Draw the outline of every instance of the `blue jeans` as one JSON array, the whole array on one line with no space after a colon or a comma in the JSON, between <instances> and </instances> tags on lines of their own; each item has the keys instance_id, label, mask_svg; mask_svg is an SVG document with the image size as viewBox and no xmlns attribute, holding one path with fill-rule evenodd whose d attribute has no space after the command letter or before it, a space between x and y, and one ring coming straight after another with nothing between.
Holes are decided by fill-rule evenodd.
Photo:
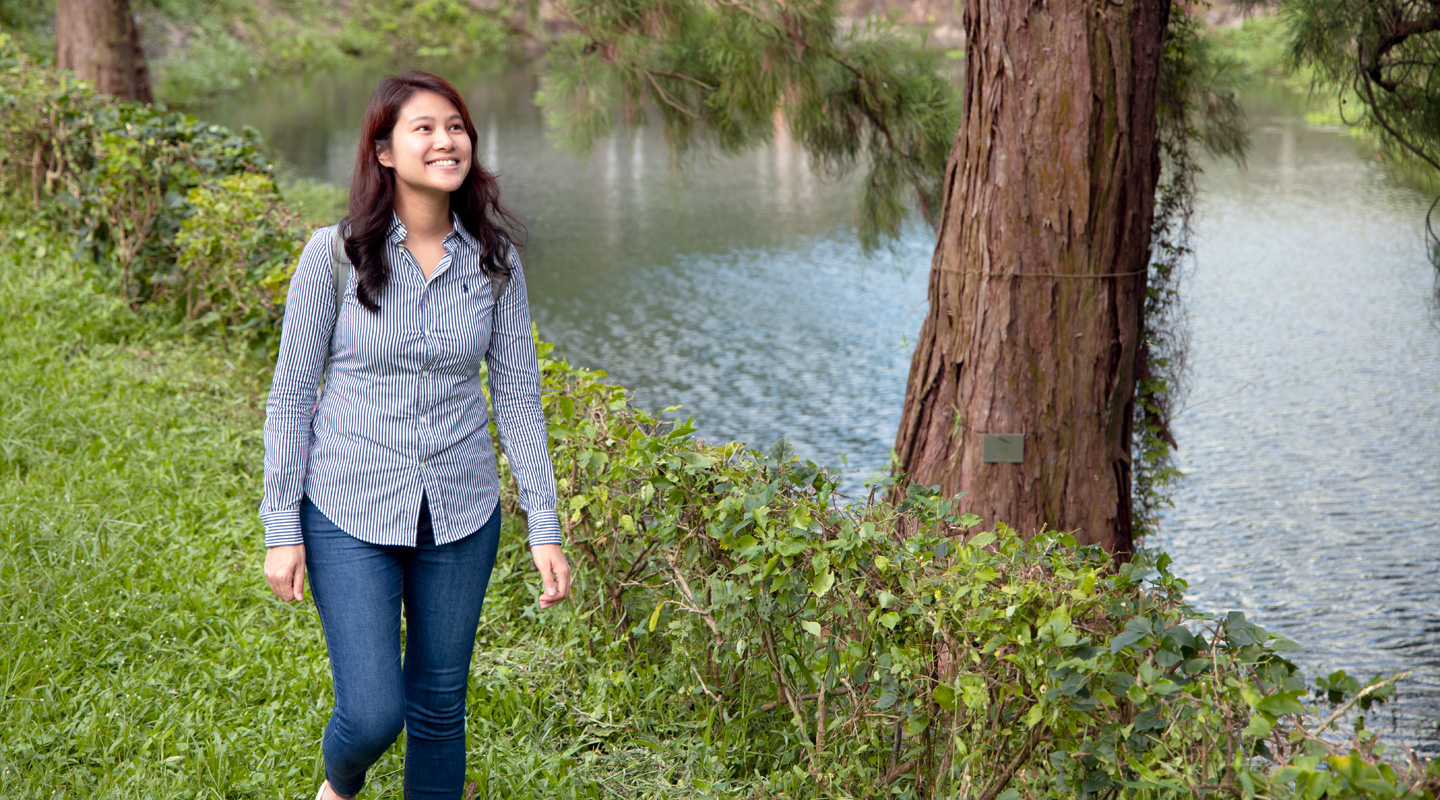
<instances>
[{"instance_id":1,"label":"blue jeans","mask_svg":"<svg viewBox=\"0 0 1440 800\"><path fill-rule=\"evenodd\" d=\"M306 564L312 597L320 617L331 662L335 706L322 738L325 775L334 791L348 797L356 795L364 785L366 773L405 728L407 732L404 775L405 798L460 799L465 775L465 699L479 616L498 547L501 514L498 505L481 529L445 546L435 545L428 510L423 502L416 547L369 544L344 533L305 498L300 505ZM402 606L406 624L403 667L400 636Z\"/></svg>"}]
</instances>

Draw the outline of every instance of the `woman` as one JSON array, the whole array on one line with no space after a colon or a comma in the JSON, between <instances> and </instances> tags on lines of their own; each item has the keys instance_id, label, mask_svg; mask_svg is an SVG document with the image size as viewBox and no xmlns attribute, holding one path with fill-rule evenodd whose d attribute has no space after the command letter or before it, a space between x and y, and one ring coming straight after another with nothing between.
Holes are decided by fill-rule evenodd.
<instances>
[{"instance_id":1,"label":"woman","mask_svg":"<svg viewBox=\"0 0 1440 800\"><path fill-rule=\"evenodd\" d=\"M476 130L461 97L447 81L426 72L382 79L367 106L351 186L345 252L353 263L340 303L331 259L331 229L320 230L308 241L291 282L265 427L265 494L259 511L265 526L267 582L281 601L299 600L307 571L330 656L336 706L322 737L325 776L317 800L355 797L369 768L405 728L405 798L460 798L464 778L466 682L484 594L496 554L500 524L498 476L478 370L486 363L497 424L527 518L532 556L543 580L542 609L567 598L570 568L564 557L523 274L507 228L519 225L499 204L496 179L475 160ZM402 609L406 623L403 665L399 637Z\"/></svg>"}]
</instances>

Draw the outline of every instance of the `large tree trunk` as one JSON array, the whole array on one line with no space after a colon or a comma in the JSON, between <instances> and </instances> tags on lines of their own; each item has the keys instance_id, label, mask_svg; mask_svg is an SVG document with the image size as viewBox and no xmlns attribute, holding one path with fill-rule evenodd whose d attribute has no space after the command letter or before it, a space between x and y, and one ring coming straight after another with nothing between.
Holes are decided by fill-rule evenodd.
<instances>
[{"instance_id":1,"label":"large tree trunk","mask_svg":"<svg viewBox=\"0 0 1440 800\"><path fill-rule=\"evenodd\" d=\"M961 508L1031 534L1044 526L1075 532L1079 540L1124 553L1132 547L1130 444L1154 197L1160 164L1156 135L1156 94L1168 0L1038 0L966 0L965 117L949 157L942 222L929 282L929 309L915 350L896 450L911 480L949 493L968 492ZM1025 434L1021 463L984 463L983 434Z\"/></svg>"},{"instance_id":2,"label":"large tree trunk","mask_svg":"<svg viewBox=\"0 0 1440 800\"><path fill-rule=\"evenodd\" d=\"M93 82L98 91L126 99L153 102L146 64L137 28L127 0L57 0L56 39L56 66L74 71L79 77Z\"/></svg>"}]
</instances>

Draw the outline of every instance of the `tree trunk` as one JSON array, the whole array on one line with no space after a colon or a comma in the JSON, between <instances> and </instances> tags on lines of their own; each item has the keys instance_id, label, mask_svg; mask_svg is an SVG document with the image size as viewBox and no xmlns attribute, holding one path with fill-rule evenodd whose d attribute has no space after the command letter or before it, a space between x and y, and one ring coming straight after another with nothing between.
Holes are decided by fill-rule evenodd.
<instances>
[{"instance_id":1,"label":"tree trunk","mask_svg":"<svg viewBox=\"0 0 1440 800\"><path fill-rule=\"evenodd\" d=\"M146 63L137 28L127 0L57 0L56 37L56 66L74 71L78 77L91 81L99 92L126 99L153 102Z\"/></svg>"},{"instance_id":2,"label":"tree trunk","mask_svg":"<svg viewBox=\"0 0 1440 800\"><path fill-rule=\"evenodd\" d=\"M1160 166L1156 135L1156 94L1168 0L1036 0L966 0L965 115L947 166L944 208L929 282L929 309L915 350L896 451L910 480L953 494L967 491L960 508L1030 535L1043 527L1063 529L1120 554L1132 550L1131 443L1134 394L1149 257L1154 197ZM981 459L984 434L1025 434L1021 463L986 463Z\"/></svg>"}]
</instances>

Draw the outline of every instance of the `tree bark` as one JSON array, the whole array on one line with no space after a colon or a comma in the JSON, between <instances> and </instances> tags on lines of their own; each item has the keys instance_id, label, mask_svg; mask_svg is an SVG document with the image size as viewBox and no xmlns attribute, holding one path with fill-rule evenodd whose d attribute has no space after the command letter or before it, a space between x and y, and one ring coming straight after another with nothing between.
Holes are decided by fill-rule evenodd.
<instances>
[{"instance_id":1,"label":"tree bark","mask_svg":"<svg viewBox=\"0 0 1440 800\"><path fill-rule=\"evenodd\" d=\"M57 0L56 35L56 62L60 68L72 70L78 77L91 81L99 92L126 99L153 102L146 63L137 28L128 0Z\"/></svg>"},{"instance_id":2,"label":"tree bark","mask_svg":"<svg viewBox=\"0 0 1440 800\"><path fill-rule=\"evenodd\" d=\"M1168 0L966 0L965 118L954 142L946 175L941 227L929 277L929 308L915 350L896 450L909 479L951 495L966 491L961 508L1029 535L1044 527L1070 530L1083 543L1100 543L1113 552L1131 551L1131 435L1155 192L1160 166L1156 134L1156 94ZM1022 463L983 463L982 442L985 433L1025 434Z\"/></svg>"}]
</instances>

